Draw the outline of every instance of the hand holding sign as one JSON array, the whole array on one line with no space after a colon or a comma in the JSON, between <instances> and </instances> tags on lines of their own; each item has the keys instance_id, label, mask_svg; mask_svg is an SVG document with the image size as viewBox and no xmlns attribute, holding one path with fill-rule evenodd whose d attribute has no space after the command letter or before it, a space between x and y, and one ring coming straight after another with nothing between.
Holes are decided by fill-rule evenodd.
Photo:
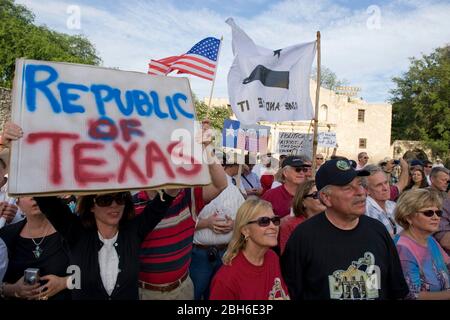
<instances>
[{"instance_id":1,"label":"hand holding sign","mask_svg":"<svg viewBox=\"0 0 450 320\"><path fill-rule=\"evenodd\" d=\"M11 122L6 122L3 129L2 138L2 143L6 146L10 146L11 141L16 140L22 137L23 135L23 131L21 127Z\"/></svg>"}]
</instances>

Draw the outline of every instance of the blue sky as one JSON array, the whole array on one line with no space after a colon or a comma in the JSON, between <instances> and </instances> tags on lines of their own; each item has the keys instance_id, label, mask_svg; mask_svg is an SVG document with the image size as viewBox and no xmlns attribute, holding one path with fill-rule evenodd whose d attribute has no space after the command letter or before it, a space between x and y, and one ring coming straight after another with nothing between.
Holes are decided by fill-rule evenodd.
<instances>
[{"instance_id":1,"label":"blue sky","mask_svg":"<svg viewBox=\"0 0 450 320\"><path fill-rule=\"evenodd\" d=\"M369 102L385 102L389 97L389 91L393 86L391 79L407 70L410 57L432 52L434 48L450 43L450 1L429 0L359 1L341 0L294 0L280 1L258 0L179 0L117 0L113 1L61 0L15 0L35 12L37 24L44 24L60 32L85 35L96 47L105 67L111 67L142 72L146 72L149 59L158 59L186 52L197 42L208 36L224 36L214 95L219 98L228 97L226 78L233 59L231 48L231 31L225 20L230 16L259 45L276 49L302 42L314 40L316 31L320 29L322 37L322 64L334 71L340 78L348 80L349 85L362 87L361 96ZM189 76L193 92L200 98L209 96L212 82ZM71 5L77 5L80 11L81 29L69 29L66 22L72 17L68 11Z\"/></svg>"}]
</instances>

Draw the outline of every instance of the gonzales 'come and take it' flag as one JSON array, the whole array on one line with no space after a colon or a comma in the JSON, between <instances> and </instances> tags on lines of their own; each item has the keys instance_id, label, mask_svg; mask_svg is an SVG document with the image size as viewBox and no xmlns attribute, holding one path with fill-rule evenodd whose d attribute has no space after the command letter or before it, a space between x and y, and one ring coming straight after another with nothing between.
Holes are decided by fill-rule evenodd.
<instances>
[{"instance_id":1,"label":"gonzales 'come and take it' flag","mask_svg":"<svg viewBox=\"0 0 450 320\"><path fill-rule=\"evenodd\" d=\"M314 115L310 94L310 79L311 67L316 51L316 41L300 44L277 50L272 50L256 45L253 40L230 18L225 22L232 27L232 44L234 56L234 60L228 75L228 90L231 106L238 120L245 124L254 124L258 121L285 121L308 120L312 119Z\"/></svg>"}]
</instances>

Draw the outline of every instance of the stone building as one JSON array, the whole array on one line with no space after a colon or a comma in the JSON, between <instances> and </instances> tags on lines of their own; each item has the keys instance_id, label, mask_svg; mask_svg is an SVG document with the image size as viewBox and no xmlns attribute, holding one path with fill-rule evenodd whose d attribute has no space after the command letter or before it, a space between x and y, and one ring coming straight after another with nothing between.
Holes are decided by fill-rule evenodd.
<instances>
[{"instance_id":1,"label":"stone building","mask_svg":"<svg viewBox=\"0 0 450 320\"><path fill-rule=\"evenodd\" d=\"M356 159L359 152L367 152L370 158L369 162L375 163L388 156L392 157L393 151L391 144L391 131L392 105L385 103L369 103L360 98L351 96L354 88L350 88L345 95L345 91L339 94L333 91L321 87L319 101L319 121L318 128L319 132L335 132L338 145L337 154L352 159ZM261 125L266 125L271 127L271 138L269 141L269 148L272 152L276 153L278 139L277 139L279 132L313 133L313 121L290 121L288 122L260 122ZM316 83L311 80L310 87L310 95L314 105L315 97ZM317 152L324 153L327 157L331 156L333 150L319 147ZM224 104L224 99L215 99L223 104Z\"/></svg>"}]
</instances>

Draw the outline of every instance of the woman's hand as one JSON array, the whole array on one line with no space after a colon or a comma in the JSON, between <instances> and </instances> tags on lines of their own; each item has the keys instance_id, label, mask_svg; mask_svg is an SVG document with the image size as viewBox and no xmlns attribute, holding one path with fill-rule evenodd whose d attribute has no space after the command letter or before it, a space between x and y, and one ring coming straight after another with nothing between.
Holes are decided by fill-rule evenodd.
<instances>
[{"instance_id":1,"label":"woman's hand","mask_svg":"<svg viewBox=\"0 0 450 320\"><path fill-rule=\"evenodd\" d=\"M6 122L3 128L2 139L2 144L8 147L10 146L11 142L11 141L20 139L23 135L23 132L21 127L11 122Z\"/></svg>"},{"instance_id":2,"label":"woman's hand","mask_svg":"<svg viewBox=\"0 0 450 320\"><path fill-rule=\"evenodd\" d=\"M68 277L59 277L55 275L48 275L41 277L41 280L48 281L43 285L33 290L33 296L29 299L42 300L46 300L51 297L55 295L61 291L67 288L67 281Z\"/></svg>"},{"instance_id":3,"label":"woman's hand","mask_svg":"<svg viewBox=\"0 0 450 320\"><path fill-rule=\"evenodd\" d=\"M220 217L213 215L214 216L210 216L215 218L212 222L212 228L210 228L214 233L221 234L226 234L232 231L233 230L234 222L227 214L224 219Z\"/></svg>"},{"instance_id":4,"label":"woman's hand","mask_svg":"<svg viewBox=\"0 0 450 320\"><path fill-rule=\"evenodd\" d=\"M15 284L8 286L8 296L9 296L22 299L32 299L35 290L39 287L39 283L37 283L33 285L29 285L24 283L24 277L22 276Z\"/></svg>"},{"instance_id":5,"label":"woman's hand","mask_svg":"<svg viewBox=\"0 0 450 320\"><path fill-rule=\"evenodd\" d=\"M6 221L8 224L12 222L12 221L15 217L18 209L16 205L12 204L7 203L9 202L3 201L5 202L0 202L0 217L4 217Z\"/></svg>"}]
</instances>

